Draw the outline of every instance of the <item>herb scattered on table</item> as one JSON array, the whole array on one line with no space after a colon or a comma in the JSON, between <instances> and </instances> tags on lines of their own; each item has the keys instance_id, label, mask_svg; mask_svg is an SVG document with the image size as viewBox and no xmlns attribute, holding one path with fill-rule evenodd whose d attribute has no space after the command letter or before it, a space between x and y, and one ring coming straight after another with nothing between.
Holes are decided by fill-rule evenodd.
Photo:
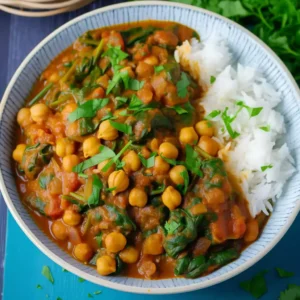
<instances>
[{"instance_id":1,"label":"herb scattered on table","mask_svg":"<svg viewBox=\"0 0 300 300\"><path fill-rule=\"evenodd\" d=\"M98 290L93 293L94 295L98 295L102 293L102 291Z\"/></svg>"},{"instance_id":2,"label":"herb scattered on table","mask_svg":"<svg viewBox=\"0 0 300 300\"><path fill-rule=\"evenodd\" d=\"M276 268L275 268L280 278L285 278L292 277L294 276L294 272L290 272L278 267Z\"/></svg>"},{"instance_id":3,"label":"herb scattered on table","mask_svg":"<svg viewBox=\"0 0 300 300\"><path fill-rule=\"evenodd\" d=\"M53 285L54 283L54 279L51 272L50 268L47 266L43 266L42 271L42 275L48 279Z\"/></svg>"},{"instance_id":4,"label":"herb scattered on table","mask_svg":"<svg viewBox=\"0 0 300 300\"><path fill-rule=\"evenodd\" d=\"M39 284L37 284L36 288L38 289L42 289L42 286Z\"/></svg>"},{"instance_id":5,"label":"herb scattered on table","mask_svg":"<svg viewBox=\"0 0 300 300\"><path fill-rule=\"evenodd\" d=\"M280 293L280 295L279 300L296 300L300 299L300 286L298 285L293 284L289 284L287 288L287 289Z\"/></svg>"},{"instance_id":6,"label":"herb scattered on table","mask_svg":"<svg viewBox=\"0 0 300 300\"><path fill-rule=\"evenodd\" d=\"M78 280L80 283L85 282L85 279L84 279L80 277L78 277Z\"/></svg>"}]
</instances>

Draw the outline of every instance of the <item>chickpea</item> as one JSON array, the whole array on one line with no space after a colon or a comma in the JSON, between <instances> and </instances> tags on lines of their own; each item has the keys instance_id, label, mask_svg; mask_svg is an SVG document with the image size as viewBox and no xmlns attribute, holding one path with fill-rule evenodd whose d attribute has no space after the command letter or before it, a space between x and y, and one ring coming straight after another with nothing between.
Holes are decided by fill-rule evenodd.
<instances>
[{"instance_id":1,"label":"chickpea","mask_svg":"<svg viewBox=\"0 0 300 300\"><path fill-rule=\"evenodd\" d=\"M31 113L29 108L23 108L21 109L20 109L17 115L17 121L20 126L24 128L25 127L28 125L32 124L33 122L31 118Z\"/></svg>"},{"instance_id":2,"label":"chickpea","mask_svg":"<svg viewBox=\"0 0 300 300\"><path fill-rule=\"evenodd\" d=\"M96 155L98 152L99 154L100 140L93 136L84 140L83 145L83 153L85 158Z\"/></svg>"},{"instance_id":3,"label":"chickpea","mask_svg":"<svg viewBox=\"0 0 300 300\"><path fill-rule=\"evenodd\" d=\"M183 172L187 170L186 169L185 166L181 165L176 165L178 166L175 166L171 169L169 174L171 179L172 180L174 184L178 185L180 184L184 184L184 179L182 175Z\"/></svg>"},{"instance_id":4,"label":"chickpea","mask_svg":"<svg viewBox=\"0 0 300 300\"><path fill-rule=\"evenodd\" d=\"M167 142L163 142L159 147L158 153L163 156L170 159L176 159L178 156L178 149L171 143Z\"/></svg>"},{"instance_id":5,"label":"chickpea","mask_svg":"<svg viewBox=\"0 0 300 300\"><path fill-rule=\"evenodd\" d=\"M108 252L116 253L122 251L125 247L127 242L126 238L122 233L118 232L110 232L105 238L105 246Z\"/></svg>"},{"instance_id":6,"label":"chickpea","mask_svg":"<svg viewBox=\"0 0 300 300\"><path fill-rule=\"evenodd\" d=\"M158 156L155 157L154 167L154 171L155 175L162 175L167 174L170 168L170 166L162 157Z\"/></svg>"},{"instance_id":7,"label":"chickpea","mask_svg":"<svg viewBox=\"0 0 300 300\"><path fill-rule=\"evenodd\" d=\"M49 78L49 81L55 83L59 81L60 79L59 75L56 71L54 74L53 72Z\"/></svg>"},{"instance_id":8,"label":"chickpea","mask_svg":"<svg viewBox=\"0 0 300 300\"><path fill-rule=\"evenodd\" d=\"M199 141L198 146L210 155L212 156L216 156L219 150L219 144L214 140L207 136L202 136Z\"/></svg>"},{"instance_id":9,"label":"chickpea","mask_svg":"<svg viewBox=\"0 0 300 300\"><path fill-rule=\"evenodd\" d=\"M69 114L76 110L77 108L77 104L75 103L69 103L66 105L65 106L61 112L62 115L64 120L66 121L68 118ZM74 124L73 122L72 124Z\"/></svg>"},{"instance_id":10,"label":"chickpea","mask_svg":"<svg viewBox=\"0 0 300 300\"><path fill-rule=\"evenodd\" d=\"M223 191L219 188L212 188L207 191L206 190L205 196L205 200L206 198L207 203L212 204L220 204L225 202L225 195Z\"/></svg>"},{"instance_id":11,"label":"chickpea","mask_svg":"<svg viewBox=\"0 0 300 300\"><path fill-rule=\"evenodd\" d=\"M137 262L138 258L139 258L139 254L138 250L133 247L127 247L119 253L119 255L122 261L126 263L131 264Z\"/></svg>"},{"instance_id":12,"label":"chickpea","mask_svg":"<svg viewBox=\"0 0 300 300\"><path fill-rule=\"evenodd\" d=\"M96 263L97 267L97 271L100 275L105 276L106 276L112 273L116 272L116 260L110 256L109 255L105 255L98 258Z\"/></svg>"},{"instance_id":13,"label":"chickpea","mask_svg":"<svg viewBox=\"0 0 300 300\"><path fill-rule=\"evenodd\" d=\"M130 191L129 198L129 202L131 206L143 207L146 206L148 199L147 193L146 193L144 189L140 188L134 188Z\"/></svg>"},{"instance_id":14,"label":"chickpea","mask_svg":"<svg viewBox=\"0 0 300 300\"><path fill-rule=\"evenodd\" d=\"M138 95L139 99L141 99L144 104L147 104L151 102L153 98L153 91L152 93L151 89L147 88L143 88L141 89L137 92L137 97Z\"/></svg>"},{"instance_id":15,"label":"chickpea","mask_svg":"<svg viewBox=\"0 0 300 300\"><path fill-rule=\"evenodd\" d=\"M202 121L196 123L195 128L197 132L200 136L207 136L212 137L214 134L214 130L213 126L211 122L206 120L202 120Z\"/></svg>"},{"instance_id":16,"label":"chickpea","mask_svg":"<svg viewBox=\"0 0 300 300\"><path fill-rule=\"evenodd\" d=\"M63 157L62 166L63 164L63 169L67 172L72 172L74 167L80 163L80 160L78 156L74 154L70 154L72 155L67 155Z\"/></svg>"},{"instance_id":17,"label":"chickpea","mask_svg":"<svg viewBox=\"0 0 300 300\"><path fill-rule=\"evenodd\" d=\"M187 144L194 145L196 144L198 140L198 136L196 132L193 127L185 127L180 130L179 139L182 144Z\"/></svg>"},{"instance_id":18,"label":"chickpea","mask_svg":"<svg viewBox=\"0 0 300 300\"><path fill-rule=\"evenodd\" d=\"M195 205L191 208L191 213L194 215L199 215L207 212L207 210L206 206L202 203L199 203Z\"/></svg>"},{"instance_id":19,"label":"chickpea","mask_svg":"<svg viewBox=\"0 0 300 300\"><path fill-rule=\"evenodd\" d=\"M171 210L173 210L177 208L181 203L181 194L173 187L172 186L168 186L165 190L162 195L162 200L165 206L166 206Z\"/></svg>"},{"instance_id":20,"label":"chickpea","mask_svg":"<svg viewBox=\"0 0 300 300\"><path fill-rule=\"evenodd\" d=\"M134 150L130 150L123 158L122 161L126 163L125 164L123 167L124 171L127 173L135 172L139 170L141 167L141 163L140 159L137 154Z\"/></svg>"},{"instance_id":21,"label":"chickpea","mask_svg":"<svg viewBox=\"0 0 300 300\"><path fill-rule=\"evenodd\" d=\"M124 191L128 188L129 184L129 179L128 177L123 170L118 170L120 171L115 171L110 174L108 178L108 182L109 188L115 188L112 192L113 195L115 195L120 192Z\"/></svg>"},{"instance_id":22,"label":"chickpea","mask_svg":"<svg viewBox=\"0 0 300 300\"><path fill-rule=\"evenodd\" d=\"M115 164L112 164L106 172L102 171L102 170L106 164L111 160L109 159L106 160L98 164L98 167L97 167L100 172L100 173L104 178L108 178L111 173L115 170Z\"/></svg>"},{"instance_id":23,"label":"chickpea","mask_svg":"<svg viewBox=\"0 0 300 300\"><path fill-rule=\"evenodd\" d=\"M81 220L81 215L78 213L70 209L66 209L64 213L63 218L64 223L70 226L75 226L79 224L80 224Z\"/></svg>"},{"instance_id":24,"label":"chickpea","mask_svg":"<svg viewBox=\"0 0 300 300\"><path fill-rule=\"evenodd\" d=\"M100 125L98 131L97 138L106 140L110 141L115 140L118 136L118 130L116 129L111 125L109 120L104 120Z\"/></svg>"},{"instance_id":25,"label":"chickpea","mask_svg":"<svg viewBox=\"0 0 300 300\"><path fill-rule=\"evenodd\" d=\"M139 273L143 275L147 278L151 278L155 273L157 269L156 264L154 262L147 260L148 261L143 261L141 265L140 265L138 269Z\"/></svg>"},{"instance_id":26,"label":"chickpea","mask_svg":"<svg viewBox=\"0 0 300 300\"><path fill-rule=\"evenodd\" d=\"M41 103L39 103L34 105L30 108L31 116L31 117L34 122L41 123L47 120L48 117L51 112L49 108L45 104Z\"/></svg>"},{"instance_id":27,"label":"chickpea","mask_svg":"<svg viewBox=\"0 0 300 300\"><path fill-rule=\"evenodd\" d=\"M150 147L151 151L156 152L158 151L159 147L159 142L157 138L153 138L155 139L152 139L150 143Z\"/></svg>"},{"instance_id":28,"label":"chickpea","mask_svg":"<svg viewBox=\"0 0 300 300\"><path fill-rule=\"evenodd\" d=\"M154 73L154 69L153 66L148 64L144 62L139 62L137 66L136 71L137 75L142 78L148 77Z\"/></svg>"},{"instance_id":29,"label":"chickpea","mask_svg":"<svg viewBox=\"0 0 300 300\"><path fill-rule=\"evenodd\" d=\"M18 162L19 163L23 162L22 161L23 156L26 148L27 147L26 144L18 144L15 150L14 150L12 155L14 160Z\"/></svg>"},{"instance_id":30,"label":"chickpea","mask_svg":"<svg viewBox=\"0 0 300 300\"><path fill-rule=\"evenodd\" d=\"M152 55L150 56L149 56L144 59L144 63L149 64L147 65L157 66L159 63L159 61L157 57L153 55Z\"/></svg>"},{"instance_id":31,"label":"chickpea","mask_svg":"<svg viewBox=\"0 0 300 300\"><path fill-rule=\"evenodd\" d=\"M55 150L57 155L60 157L64 157L64 156L73 154L75 151L75 145L74 141L72 141L67 138L59 138L58 140L57 138Z\"/></svg>"},{"instance_id":32,"label":"chickpea","mask_svg":"<svg viewBox=\"0 0 300 300\"><path fill-rule=\"evenodd\" d=\"M60 221L57 220L53 222L51 226L51 231L55 238L62 241L67 239L68 235L67 229L65 225Z\"/></svg>"},{"instance_id":33,"label":"chickpea","mask_svg":"<svg viewBox=\"0 0 300 300\"><path fill-rule=\"evenodd\" d=\"M162 254L164 250L162 243L162 237L161 235L156 233L156 234L149 235L144 242L143 247L143 252L144 254L157 255Z\"/></svg>"},{"instance_id":34,"label":"chickpea","mask_svg":"<svg viewBox=\"0 0 300 300\"><path fill-rule=\"evenodd\" d=\"M253 219L247 223L247 228L244 236L244 240L247 242L252 242L256 240L259 234L259 228L257 220Z\"/></svg>"},{"instance_id":35,"label":"chickpea","mask_svg":"<svg viewBox=\"0 0 300 300\"><path fill-rule=\"evenodd\" d=\"M76 245L75 246L73 252L75 257L79 260L83 262L86 262L90 260L93 255L93 251L91 247L86 243L80 243Z\"/></svg>"}]
</instances>

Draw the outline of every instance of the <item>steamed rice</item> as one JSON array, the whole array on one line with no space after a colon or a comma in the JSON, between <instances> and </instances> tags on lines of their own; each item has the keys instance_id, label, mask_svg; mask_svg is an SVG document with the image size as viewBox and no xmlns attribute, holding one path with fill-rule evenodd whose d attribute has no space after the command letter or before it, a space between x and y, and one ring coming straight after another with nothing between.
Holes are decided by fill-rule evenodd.
<instances>
[{"instance_id":1,"label":"steamed rice","mask_svg":"<svg viewBox=\"0 0 300 300\"><path fill-rule=\"evenodd\" d=\"M295 171L292 158L286 144L282 140L285 129L283 116L274 109L280 102L280 96L261 74L257 72L254 68L237 64L230 64L233 60L226 41L216 36L212 36L208 39L200 42L194 38L190 43L186 40L176 51L175 58L184 68L189 70L194 79L206 88L207 92L201 100L201 104L204 108L206 117L212 113L217 116L210 118L216 130L216 138L223 148L219 153L226 162L226 168L238 178L244 193L248 201L251 214L255 216L262 211L267 215L272 209L272 204L281 195L284 184ZM230 124L232 129L239 134L236 138L232 139L222 118L222 114L227 108L227 114L231 117L239 111L235 119ZM249 117L255 107L257 115ZM243 105L249 108L241 108L241 100Z\"/></svg>"}]
</instances>

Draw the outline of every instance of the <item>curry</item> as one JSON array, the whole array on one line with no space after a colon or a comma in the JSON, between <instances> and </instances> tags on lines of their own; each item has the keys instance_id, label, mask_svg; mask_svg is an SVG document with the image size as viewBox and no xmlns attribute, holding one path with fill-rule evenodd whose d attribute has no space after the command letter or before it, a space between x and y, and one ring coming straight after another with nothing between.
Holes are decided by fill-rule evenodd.
<instances>
[{"instance_id":1,"label":"curry","mask_svg":"<svg viewBox=\"0 0 300 300\"><path fill-rule=\"evenodd\" d=\"M136 24L128 24L94 30L86 33L80 37L67 49L52 61L36 83L24 107L18 112L17 121L20 126L16 148L12 154L15 161L17 183L21 198L36 222L48 236L77 260L95 267L100 275L121 275L150 279L169 278L179 276L194 278L207 274L239 257L242 250L250 243L256 240L265 220L261 218L252 218L249 212L247 202L234 179L226 172L223 161L218 155L220 146L214 136L214 129L211 122L203 118L204 112L199 103L204 90L191 75L176 62L173 55L177 45L199 35L191 29L179 24L168 22L147 21Z\"/></svg>"}]
</instances>

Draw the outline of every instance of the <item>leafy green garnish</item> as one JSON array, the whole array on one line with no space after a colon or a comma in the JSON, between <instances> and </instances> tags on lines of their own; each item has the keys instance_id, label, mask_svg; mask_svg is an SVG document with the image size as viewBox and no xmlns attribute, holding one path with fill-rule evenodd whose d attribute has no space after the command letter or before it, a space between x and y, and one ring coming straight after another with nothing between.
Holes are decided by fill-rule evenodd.
<instances>
[{"instance_id":1,"label":"leafy green garnish","mask_svg":"<svg viewBox=\"0 0 300 300\"><path fill-rule=\"evenodd\" d=\"M122 51L120 46L112 47L114 46L108 45L108 50L105 51L102 55L102 57L109 57L111 63L113 67L113 68L117 65L123 60L128 57L128 54Z\"/></svg>"},{"instance_id":2,"label":"leafy green garnish","mask_svg":"<svg viewBox=\"0 0 300 300\"><path fill-rule=\"evenodd\" d=\"M176 160L177 159L171 159L166 157L162 155L160 155L163 160L164 160L171 165L175 165L174 166L178 164Z\"/></svg>"},{"instance_id":3,"label":"leafy green garnish","mask_svg":"<svg viewBox=\"0 0 300 300\"><path fill-rule=\"evenodd\" d=\"M98 290L92 293L95 295L98 295L102 293L102 291Z\"/></svg>"},{"instance_id":4,"label":"leafy green garnish","mask_svg":"<svg viewBox=\"0 0 300 300\"><path fill-rule=\"evenodd\" d=\"M188 89L187 89L190 84L190 80L186 73L185 72L181 72L181 75L180 80L176 83L177 91L179 97L182 98L186 97L187 93L188 93Z\"/></svg>"},{"instance_id":5,"label":"leafy green garnish","mask_svg":"<svg viewBox=\"0 0 300 300\"><path fill-rule=\"evenodd\" d=\"M266 125L268 126L264 126L258 127L262 130L268 132L270 131L270 125Z\"/></svg>"},{"instance_id":6,"label":"leafy green garnish","mask_svg":"<svg viewBox=\"0 0 300 300\"><path fill-rule=\"evenodd\" d=\"M216 117L221 114L221 111L219 110L214 110L206 116L205 119L212 119Z\"/></svg>"},{"instance_id":7,"label":"leafy green garnish","mask_svg":"<svg viewBox=\"0 0 300 300\"><path fill-rule=\"evenodd\" d=\"M132 95L128 108L128 110L133 111L136 113L139 113L145 111L150 110L156 107L157 105L155 103L151 103L147 105L143 103L141 99L139 99L135 94L133 95Z\"/></svg>"},{"instance_id":8,"label":"leafy green garnish","mask_svg":"<svg viewBox=\"0 0 300 300\"><path fill-rule=\"evenodd\" d=\"M102 238L103 234L104 233L100 232L95 236L95 239L99 248L103 247L102 246Z\"/></svg>"},{"instance_id":9,"label":"leafy green garnish","mask_svg":"<svg viewBox=\"0 0 300 300\"><path fill-rule=\"evenodd\" d=\"M267 287L266 282L264 276L267 272L266 271L262 271L256 275L251 279L240 283L240 287L251 294L251 295L257 299L264 295L267 291Z\"/></svg>"},{"instance_id":10,"label":"leafy green garnish","mask_svg":"<svg viewBox=\"0 0 300 300\"><path fill-rule=\"evenodd\" d=\"M202 163L201 158L200 158L198 153L189 145L187 143L186 148L186 156L185 165L187 168L189 170L194 174L198 175L199 177L203 177L203 172L201 171L201 167Z\"/></svg>"},{"instance_id":11,"label":"leafy green garnish","mask_svg":"<svg viewBox=\"0 0 300 300\"><path fill-rule=\"evenodd\" d=\"M47 278L53 285L54 283L54 279L51 272L49 267L47 266L43 266L42 271L43 272L41 272L43 276Z\"/></svg>"},{"instance_id":12,"label":"leafy green garnish","mask_svg":"<svg viewBox=\"0 0 300 300\"><path fill-rule=\"evenodd\" d=\"M279 277L284 278L292 277L294 276L294 272L290 272L278 267L276 268L275 268L279 276Z\"/></svg>"},{"instance_id":13,"label":"leafy green garnish","mask_svg":"<svg viewBox=\"0 0 300 300\"><path fill-rule=\"evenodd\" d=\"M160 184L162 185L159 185L153 189L151 190L150 195L152 196L157 195L163 193L166 187L165 184Z\"/></svg>"},{"instance_id":14,"label":"leafy green garnish","mask_svg":"<svg viewBox=\"0 0 300 300\"><path fill-rule=\"evenodd\" d=\"M46 95L48 91L52 88L53 84L54 83L50 83L42 89L28 104L28 106L32 106L34 104Z\"/></svg>"},{"instance_id":15,"label":"leafy green garnish","mask_svg":"<svg viewBox=\"0 0 300 300\"><path fill-rule=\"evenodd\" d=\"M112 114L114 113L112 113L112 112L108 112L106 115L101 118L101 121L109 120L113 120L118 118Z\"/></svg>"},{"instance_id":16,"label":"leafy green garnish","mask_svg":"<svg viewBox=\"0 0 300 300\"><path fill-rule=\"evenodd\" d=\"M274 166L270 164L270 165L261 166L261 171L263 172L267 170L268 169L274 168L272 167Z\"/></svg>"},{"instance_id":17,"label":"leafy green garnish","mask_svg":"<svg viewBox=\"0 0 300 300\"><path fill-rule=\"evenodd\" d=\"M53 174L49 174L43 175L42 173L39 177L39 185L42 189L46 189L47 187L47 186L54 177L54 175Z\"/></svg>"},{"instance_id":18,"label":"leafy green garnish","mask_svg":"<svg viewBox=\"0 0 300 300\"><path fill-rule=\"evenodd\" d=\"M80 277L78 277L78 280L80 283L85 282L85 279L84 279Z\"/></svg>"},{"instance_id":19,"label":"leafy green garnish","mask_svg":"<svg viewBox=\"0 0 300 300\"><path fill-rule=\"evenodd\" d=\"M121 107L127 103L128 102L128 98L126 97L121 97L119 96L115 98L116 102L117 102L116 109L120 108Z\"/></svg>"},{"instance_id":20,"label":"leafy green garnish","mask_svg":"<svg viewBox=\"0 0 300 300\"><path fill-rule=\"evenodd\" d=\"M216 81L216 77L215 76L211 76L210 79L210 83L212 84Z\"/></svg>"},{"instance_id":21,"label":"leafy green garnish","mask_svg":"<svg viewBox=\"0 0 300 300\"><path fill-rule=\"evenodd\" d=\"M90 293L88 293L87 296L89 298L93 298L93 295Z\"/></svg>"},{"instance_id":22,"label":"leafy green garnish","mask_svg":"<svg viewBox=\"0 0 300 300\"><path fill-rule=\"evenodd\" d=\"M129 135L132 135L132 126L125 124L119 123L114 121L110 121L111 126L118 130L119 131Z\"/></svg>"},{"instance_id":23,"label":"leafy green garnish","mask_svg":"<svg viewBox=\"0 0 300 300\"><path fill-rule=\"evenodd\" d=\"M173 220L174 221L166 222L164 227L167 232L167 234L171 234L171 235L175 233L176 231L182 224L178 223L177 222Z\"/></svg>"},{"instance_id":24,"label":"leafy green garnish","mask_svg":"<svg viewBox=\"0 0 300 300\"><path fill-rule=\"evenodd\" d=\"M101 145L100 148L100 153L92 157L73 167L73 172L80 173L89 168L96 165L105 160L111 158L115 156L115 153L109 148L105 146Z\"/></svg>"},{"instance_id":25,"label":"leafy green garnish","mask_svg":"<svg viewBox=\"0 0 300 300\"><path fill-rule=\"evenodd\" d=\"M174 105L176 106L170 107L175 110L178 115L179 113L179 115L188 113L189 112L180 106L178 105Z\"/></svg>"},{"instance_id":26,"label":"leafy green garnish","mask_svg":"<svg viewBox=\"0 0 300 300\"><path fill-rule=\"evenodd\" d=\"M36 288L38 289L42 289L42 286L39 284L37 284Z\"/></svg>"},{"instance_id":27,"label":"leafy green garnish","mask_svg":"<svg viewBox=\"0 0 300 300\"><path fill-rule=\"evenodd\" d=\"M232 129L231 124L235 119L237 115L237 113L243 108L240 108L236 114L232 117L231 117L227 114L228 108L229 107L226 107L221 116L221 117L228 132L232 139L234 139L240 135L240 134Z\"/></svg>"},{"instance_id":28,"label":"leafy green garnish","mask_svg":"<svg viewBox=\"0 0 300 300\"><path fill-rule=\"evenodd\" d=\"M109 100L108 98L104 98L102 99L96 99L90 100L78 106L76 110L69 114L68 119L71 123L81 118L93 118L96 114L98 110L99 110L108 104Z\"/></svg>"},{"instance_id":29,"label":"leafy green garnish","mask_svg":"<svg viewBox=\"0 0 300 300\"><path fill-rule=\"evenodd\" d=\"M182 193L184 196L187 192L189 184L189 175L187 171L185 170L179 174L183 177L184 181L184 184L178 188L182 191Z\"/></svg>"},{"instance_id":30,"label":"leafy green garnish","mask_svg":"<svg viewBox=\"0 0 300 300\"><path fill-rule=\"evenodd\" d=\"M154 66L154 69L155 73L158 73L164 70L164 66L162 65L158 65L160 66Z\"/></svg>"},{"instance_id":31,"label":"leafy green garnish","mask_svg":"<svg viewBox=\"0 0 300 300\"><path fill-rule=\"evenodd\" d=\"M246 109L248 111L250 118L253 117L257 116L261 111L262 111L263 107L250 107L246 105L245 105L243 101L240 101L236 103L237 105L242 107Z\"/></svg>"},{"instance_id":32,"label":"leafy green garnish","mask_svg":"<svg viewBox=\"0 0 300 300\"><path fill-rule=\"evenodd\" d=\"M156 152L152 152L150 155L150 157L148 159L144 158L144 157L140 152L138 155L142 163L145 168L150 168L154 166L155 162L155 158L157 155L157 153Z\"/></svg>"},{"instance_id":33,"label":"leafy green garnish","mask_svg":"<svg viewBox=\"0 0 300 300\"><path fill-rule=\"evenodd\" d=\"M89 197L87 202L89 206L95 206L99 205L100 201L100 196L101 190L103 186L103 184L97 175L93 174L92 176L93 180L92 185L92 192L90 196Z\"/></svg>"}]
</instances>

